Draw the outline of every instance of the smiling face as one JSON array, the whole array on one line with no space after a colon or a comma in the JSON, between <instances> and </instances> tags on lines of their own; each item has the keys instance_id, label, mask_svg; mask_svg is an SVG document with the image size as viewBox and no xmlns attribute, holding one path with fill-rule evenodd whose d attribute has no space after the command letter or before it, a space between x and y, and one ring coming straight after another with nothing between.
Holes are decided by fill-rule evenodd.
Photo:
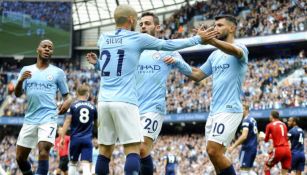
<instances>
[{"instance_id":1,"label":"smiling face","mask_svg":"<svg viewBox=\"0 0 307 175\"><path fill-rule=\"evenodd\" d=\"M155 35L157 28L159 28L159 25L156 26L154 22L154 20L152 16L145 16L143 17L142 17L139 23L140 28L140 32L142 33L146 33L152 36L156 36Z\"/></svg>"},{"instance_id":2,"label":"smiling face","mask_svg":"<svg viewBox=\"0 0 307 175\"><path fill-rule=\"evenodd\" d=\"M49 40L45 40L41 41L37 49L37 52L40 59L46 60L50 59L53 54L53 43Z\"/></svg>"}]
</instances>

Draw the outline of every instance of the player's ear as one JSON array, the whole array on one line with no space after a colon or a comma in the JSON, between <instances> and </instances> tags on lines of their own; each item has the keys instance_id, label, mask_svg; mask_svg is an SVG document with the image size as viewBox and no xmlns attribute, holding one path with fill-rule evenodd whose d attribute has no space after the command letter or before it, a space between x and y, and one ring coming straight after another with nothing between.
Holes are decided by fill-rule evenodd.
<instances>
[{"instance_id":1,"label":"player's ear","mask_svg":"<svg viewBox=\"0 0 307 175\"><path fill-rule=\"evenodd\" d=\"M156 25L155 28L157 32L160 32L161 28L161 26L160 25Z\"/></svg>"}]
</instances>

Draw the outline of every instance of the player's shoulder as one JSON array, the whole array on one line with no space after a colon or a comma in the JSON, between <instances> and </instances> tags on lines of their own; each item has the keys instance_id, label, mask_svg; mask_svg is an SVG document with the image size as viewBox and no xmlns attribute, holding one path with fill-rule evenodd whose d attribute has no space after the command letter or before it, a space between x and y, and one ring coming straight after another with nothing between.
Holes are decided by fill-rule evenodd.
<instances>
[{"instance_id":1,"label":"player's shoulder","mask_svg":"<svg viewBox=\"0 0 307 175\"><path fill-rule=\"evenodd\" d=\"M51 70L56 72L57 73L64 73L64 70L59 67L52 64L49 65Z\"/></svg>"},{"instance_id":2,"label":"player's shoulder","mask_svg":"<svg viewBox=\"0 0 307 175\"><path fill-rule=\"evenodd\" d=\"M36 65L37 64L33 64L31 65L27 65L22 67L20 71L30 71L35 69Z\"/></svg>"},{"instance_id":3,"label":"player's shoulder","mask_svg":"<svg viewBox=\"0 0 307 175\"><path fill-rule=\"evenodd\" d=\"M300 132L304 130L303 129L299 127L296 127L298 132L299 130Z\"/></svg>"}]
</instances>

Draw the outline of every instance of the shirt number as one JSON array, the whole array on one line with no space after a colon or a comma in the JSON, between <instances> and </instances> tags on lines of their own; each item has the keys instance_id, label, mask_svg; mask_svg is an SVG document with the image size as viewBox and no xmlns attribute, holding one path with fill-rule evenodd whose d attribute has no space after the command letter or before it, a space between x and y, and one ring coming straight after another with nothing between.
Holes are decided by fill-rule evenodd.
<instances>
[{"instance_id":1,"label":"shirt number","mask_svg":"<svg viewBox=\"0 0 307 175\"><path fill-rule=\"evenodd\" d=\"M89 110L86 108L81 108L80 113L80 115L79 119L81 123L87 123L89 120Z\"/></svg>"},{"instance_id":2,"label":"shirt number","mask_svg":"<svg viewBox=\"0 0 307 175\"><path fill-rule=\"evenodd\" d=\"M281 129L282 136L284 136L284 130L283 125L279 125Z\"/></svg>"},{"instance_id":3,"label":"shirt number","mask_svg":"<svg viewBox=\"0 0 307 175\"><path fill-rule=\"evenodd\" d=\"M105 69L109 62L111 58L111 55L109 51L107 50L103 50L100 55L100 58L98 59L102 60L102 58L105 54L106 58L105 61L102 67L101 74L101 76L110 76L110 72L109 71L105 71ZM125 51L120 49L119 49L117 53L118 55L118 59L117 70L116 74L117 76L121 76L122 72L122 68L124 57Z\"/></svg>"}]
</instances>

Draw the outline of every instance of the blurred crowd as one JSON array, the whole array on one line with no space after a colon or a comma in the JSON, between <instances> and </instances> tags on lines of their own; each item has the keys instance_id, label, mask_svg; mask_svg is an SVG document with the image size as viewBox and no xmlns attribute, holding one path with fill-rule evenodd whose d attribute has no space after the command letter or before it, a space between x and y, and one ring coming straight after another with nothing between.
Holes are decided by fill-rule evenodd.
<instances>
[{"instance_id":1,"label":"blurred crowd","mask_svg":"<svg viewBox=\"0 0 307 175\"><path fill-rule=\"evenodd\" d=\"M214 168L209 159L205 151L205 136L198 134L192 134L188 135L169 135L161 136L156 143L152 152L154 163L155 175L161 175L165 172L164 161L164 157L169 153L176 155L178 162L178 171L182 174L209 175L214 175ZM20 175L17 164L15 160L16 138L11 136L7 136L0 142L0 164L8 173L8 175L13 174ZM115 150L113 153L110 165L110 175L122 175L123 173L125 158L122 146L116 146ZM263 165L268 156L269 143L260 142L258 146L258 151L254 165L254 171L258 174L263 174ZM233 161L236 171L239 172L239 156L240 146L233 151L233 152L225 154ZM58 161L56 159L56 153L52 150L50 153L50 174L52 174L58 165ZM30 155L29 159L35 169L37 165L37 150L33 150ZM305 173L307 173L307 166L305 166ZM305 145L307 145L307 139L305 138ZM277 166L273 171L278 171ZM307 151L305 148L305 153L307 156Z\"/></svg>"},{"instance_id":2,"label":"blurred crowd","mask_svg":"<svg viewBox=\"0 0 307 175\"><path fill-rule=\"evenodd\" d=\"M71 6L72 6L70 2L54 2L56 1L50 2L34 2L14 1L3 1L5 2L0 2L0 13L2 8L3 11L10 12L16 12L29 15L31 16L32 20L36 20L40 21L45 22L50 26L61 28L65 30L69 30L71 26L71 18L72 10Z\"/></svg>"},{"instance_id":3,"label":"blurred crowd","mask_svg":"<svg viewBox=\"0 0 307 175\"><path fill-rule=\"evenodd\" d=\"M238 23L236 37L242 37L259 36L284 33L298 32L307 30L307 3L303 0L269 0L271 1L263 0L240 0L236 1L222 0L210 0L206 1L199 1L192 5L188 4L182 7L169 18L163 21L162 29L160 38L171 38L186 37L190 35L193 28L198 27L193 25L195 21L205 22L209 26L213 25L213 21L214 17L223 14L230 14L236 16Z\"/></svg>"},{"instance_id":4,"label":"blurred crowd","mask_svg":"<svg viewBox=\"0 0 307 175\"><path fill-rule=\"evenodd\" d=\"M244 102L250 105L250 108L254 110L271 109L277 109L289 107L307 107L307 103L305 99L307 99L307 59L304 57L297 57L293 58L281 59L264 58L257 60L250 60L248 66L248 70L243 87L242 97ZM211 77L199 82L192 81L174 69L170 74L167 81L167 113L209 112L210 102L212 95L211 87L212 83ZM99 89L100 75L93 70L81 69L79 63L74 64L67 62L55 64L66 72L69 90L73 96L75 96L77 86L83 83L87 83L91 86L92 93L89 100L96 103ZM8 76L0 79L0 86L5 87L0 90L2 97L2 101L7 97L7 103L3 104L4 116L20 116L24 115L27 106L25 95L22 95L20 98L16 98L13 92L13 85L17 79L18 74L16 64L9 68L6 67L6 71L1 73ZM287 77L297 70L301 70L302 74L292 81L287 81ZM2 79L6 79L9 84L1 83ZM59 93L57 97L58 102L62 101ZM6 85L8 90L4 90Z\"/></svg>"}]
</instances>

